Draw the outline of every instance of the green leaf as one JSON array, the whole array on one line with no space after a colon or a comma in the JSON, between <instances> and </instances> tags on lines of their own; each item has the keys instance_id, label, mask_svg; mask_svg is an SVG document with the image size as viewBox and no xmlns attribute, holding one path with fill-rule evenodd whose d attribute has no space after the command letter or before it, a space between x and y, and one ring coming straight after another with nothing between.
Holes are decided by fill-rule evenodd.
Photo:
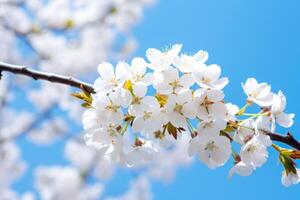
<instances>
[{"instance_id":1,"label":"green leaf","mask_svg":"<svg viewBox=\"0 0 300 200\"><path fill-rule=\"evenodd\" d=\"M92 99L91 94L87 92L87 91L83 89L82 92L72 93L71 92L71 96L72 96L85 102L81 104L81 106L87 108L91 108L92 106Z\"/></svg>"},{"instance_id":2,"label":"green leaf","mask_svg":"<svg viewBox=\"0 0 300 200\"><path fill-rule=\"evenodd\" d=\"M297 173L296 168L296 164L289 156L282 154L280 154L279 157L280 162L282 163L284 167L287 174L292 173L296 174Z\"/></svg>"}]
</instances>

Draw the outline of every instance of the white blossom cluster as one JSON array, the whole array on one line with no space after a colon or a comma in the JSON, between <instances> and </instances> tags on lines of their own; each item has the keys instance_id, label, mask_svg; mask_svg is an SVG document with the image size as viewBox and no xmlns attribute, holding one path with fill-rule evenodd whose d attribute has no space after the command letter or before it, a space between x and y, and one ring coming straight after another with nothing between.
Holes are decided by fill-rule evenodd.
<instances>
[{"instance_id":1,"label":"white blossom cluster","mask_svg":"<svg viewBox=\"0 0 300 200\"><path fill-rule=\"evenodd\" d=\"M262 166L268 159L268 148L273 144L267 133L274 132L276 124L286 128L292 126L294 115L285 113L286 99L281 90L276 94L271 91L271 87L266 83L259 83L253 78L249 78L242 86L247 98L245 106L241 108L231 103L225 102L223 89L229 82L227 78L221 77L221 68L215 64L206 64L208 53L202 50L193 55L180 53L182 45L177 44L164 51L152 48L148 49L146 53L147 61L140 57L134 58L130 64L125 62L118 62L115 67L111 63L103 62L98 66L99 78L95 81L94 86L96 93L91 96L92 102L84 113L82 118L85 135L86 144L94 147L114 161L129 166L143 166L154 164L157 157L174 144L186 139L186 153L190 156L197 155L201 161L211 169L223 166L232 156L235 163L229 173L230 178L234 173L243 176L248 176L257 168ZM299 182L298 170L290 171L286 169L283 174L282 183L286 185ZM256 104L261 110L257 113L246 113L247 108ZM239 150L235 150L236 146L232 143L236 143L240 146ZM152 171L152 175L158 172Z\"/></svg>"}]
</instances>

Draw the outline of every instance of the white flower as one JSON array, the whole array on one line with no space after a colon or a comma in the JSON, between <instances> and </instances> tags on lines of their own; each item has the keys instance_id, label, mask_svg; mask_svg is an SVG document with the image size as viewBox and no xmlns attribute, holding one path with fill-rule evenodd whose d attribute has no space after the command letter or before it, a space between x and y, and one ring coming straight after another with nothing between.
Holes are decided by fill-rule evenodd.
<instances>
[{"instance_id":1,"label":"white flower","mask_svg":"<svg viewBox=\"0 0 300 200\"><path fill-rule=\"evenodd\" d=\"M257 133L261 133L264 134L264 131L272 132L275 130L273 129L272 128L272 118L268 116L259 116L255 121L255 130Z\"/></svg>"},{"instance_id":2,"label":"white flower","mask_svg":"<svg viewBox=\"0 0 300 200\"><path fill-rule=\"evenodd\" d=\"M190 73L192 72L207 61L208 57L208 53L202 50L201 50L196 53L196 54L192 56L187 56L189 55L182 54L179 56L175 57L173 65L174 64L181 72L186 73Z\"/></svg>"},{"instance_id":3,"label":"white flower","mask_svg":"<svg viewBox=\"0 0 300 200\"><path fill-rule=\"evenodd\" d=\"M160 72L166 69L172 64L174 59L179 53L181 49L182 45L178 44L176 44L172 46L170 50L163 52L159 50L152 48L148 49L146 53L146 55L150 63L148 66L155 71Z\"/></svg>"},{"instance_id":4,"label":"white flower","mask_svg":"<svg viewBox=\"0 0 300 200\"><path fill-rule=\"evenodd\" d=\"M145 141L141 139L138 139L141 144L137 146L133 147L133 149L128 153L126 159L128 167L129 166L141 166L146 164L150 162L154 157L157 150L153 145L154 144L150 141Z\"/></svg>"},{"instance_id":5,"label":"white flower","mask_svg":"<svg viewBox=\"0 0 300 200\"><path fill-rule=\"evenodd\" d=\"M252 165L254 167L259 167L263 165L267 160L268 156L267 146L270 146L272 143L269 137L264 135L263 135L260 134L256 135L244 145L242 146L240 154L241 158L241 159L244 163L248 165Z\"/></svg>"},{"instance_id":6,"label":"white flower","mask_svg":"<svg viewBox=\"0 0 300 200\"><path fill-rule=\"evenodd\" d=\"M128 64L123 62L119 62L116 67L116 70L110 63L104 62L98 66L98 71L101 77L95 80L94 87L97 93L98 92L108 93L117 88L122 86L125 81L125 80L129 78L129 66Z\"/></svg>"},{"instance_id":7,"label":"white flower","mask_svg":"<svg viewBox=\"0 0 300 200\"><path fill-rule=\"evenodd\" d=\"M215 120L201 121L198 125L197 130L198 134L211 134L215 133L219 134L221 130L224 130L227 126L227 122L223 119L213 119Z\"/></svg>"},{"instance_id":8,"label":"white flower","mask_svg":"<svg viewBox=\"0 0 300 200\"><path fill-rule=\"evenodd\" d=\"M226 120L235 121L237 120L236 115L239 111L239 107L230 103L226 103L228 104L225 104L227 112L226 113Z\"/></svg>"},{"instance_id":9,"label":"white flower","mask_svg":"<svg viewBox=\"0 0 300 200\"><path fill-rule=\"evenodd\" d=\"M271 109L273 119L280 125L283 127L288 128L292 126L293 124L293 119L295 115L296 114L286 114L284 111L286 107L286 98L282 92L280 90L277 95L274 95L274 98L273 103Z\"/></svg>"},{"instance_id":10,"label":"white flower","mask_svg":"<svg viewBox=\"0 0 300 200\"><path fill-rule=\"evenodd\" d=\"M235 173L239 175L240 176L247 176L251 175L254 169L252 165L248 165L241 161L240 161L231 168L228 175L228 178L231 178Z\"/></svg>"},{"instance_id":11,"label":"white flower","mask_svg":"<svg viewBox=\"0 0 300 200\"><path fill-rule=\"evenodd\" d=\"M194 82L191 75L189 74L185 74L180 77L179 78L179 74L178 70L172 67L169 67L164 71L160 73L155 73L155 82L153 85L159 94L169 94L173 93L174 94L178 94L180 91L189 89L194 83Z\"/></svg>"},{"instance_id":12,"label":"white flower","mask_svg":"<svg viewBox=\"0 0 300 200\"><path fill-rule=\"evenodd\" d=\"M121 124L124 116L123 117L122 107L124 108L128 107L129 104L131 100L131 94L126 90L122 88L120 88L113 92L112 92L108 95L104 93L97 93L97 94L93 96L92 108L89 109L84 112L83 117L83 124L86 131L87 127L101 125L106 125L110 123L117 124Z\"/></svg>"},{"instance_id":13,"label":"white flower","mask_svg":"<svg viewBox=\"0 0 300 200\"><path fill-rule=\"evenodd\" d=\"M227 162L230 157L231 153L231 147L230 140L227 138L223 136L219 136L218 134L199 134L199 135L193 138L190 143L189 148L189 155L191 156L195 154L199 154L199 159L210 168L213 169L222 166Z\"/></svg>"},{"instance_id":14,"label":"white flower","mask_svg":"<svg viewBox=\"0 0 300 200\"><path fill-rule=\"evenodd\" d=\"M158 102L155 98L151 96L147 96L141 101L141 105L142 105L138 112L136 112L135 118L132 125L133 131L146 133L148 134L160 129L165 121L165 120L167 120L162 118L160 106Z\"/></svg>"},{"instance_id":15,"label":"white flower","mask_svg":"<svg viewBox=\"0 0 300 200\"><path fill-rule=\"evenodd\" d=\"M119 125L115 125L111 124L110 125L103 127L99 127L86 131L84 138L86 142L86 144L104 152L106 152L114 140L114 138L118 136L120 133L120 129L123 128Z\"/></svg>"},{"instance_id":16,"label":"white flower","mask_svg":"<svg viewBox=\"0 0 300 200\"><path fill-rule=\"evenodd\" d=\"M296 174L292 172L287 173L285 170L282 174L282 176L281 181L284 186L287 187L292 185L293 184L298 184L300 181L300 170L298 169L296 169Z\"/></svg>"},{"instance_id":17,"label":"white flower","mask_svg":"<svg viewBox=\"0 0 300 200\"><path fill-rule=\"evenodd\" d=\"M223 92L218 90L214 90L198 89L194 94L194 100L196 109L196 113L197 117L203 120L207 120L211 118L215 119L216 118L224 119L226 116L227 110L225 104L221 101L223 101L224 96Z\"/></svg>"},{"instance_id":18,"label":"white flower","mask_svg":"<svg viewBox=\"0 0 300 200\"><path fill-rule=\"evenodd\" d=\"M248 101L249 101L253 102L262 107L269 106L272 104L273 99L273 95L271 92L271 87L266 83L258 83L255 78L249 78L244 85L242 82L242 86L245 93L248 97Z\"/></svg>"},{"instance_id":19,"label":"white flower","mask_svg":"<svg viewBox=\"0 0 300 200\"><path fill-rule=\"evenodd\" d=\"M132 91L133 95L128 111L131 115L135 116L139 116L142 115L143 107L147 105L144 104L148 102L143 101L147 92L147 87L145 84L141 83L137 83L132 86Z\"/></svg>"},{"instance_id":20,"label":"white flower","mask_svg":"<svg viewBox=\"0 0 300 200\"><path fill-rule=\"evenodd\" d=\"M266 130L268 132L273 132L272 127L272 121L270 117L268 116L260 116L256 119L255 124L255 130L257 137L263 145L267 146L267 147L272 145L272 142L270 138L271 137L266 134Z\"/></svg>"},{"instance_id":21,"label":"white flower","mask_svg":"<svg viewBox=\"0 0 300 200\"><path fill-rule=\"evenodd\" d=\"M109 157L109 159L122 164L126 164L126 151L128 147L128 145L125 139L124 135L119 134L122 127L110 125L111 126L107 127L100 128L92 132L87 132L85 135L85 140L87 145L96 148L99 152L99 154L104 154L104 155Z\"/></svg>"},{"instance_id":22,"label":"white flower","mask_svg":"<svg viewBox=\"0 0 300 200\"><path fill-rule=\"evenodd\" d=\"M217 65L211 65L207 66L203 65L205 66L199 67L192 72L194 79L200 87L207 88L215 89L220 90L224 88L228 83L228 78L220 78L221 74L221 68Z\"/></svg>"},{"instance_id":23,"label":"white flower","mask_svg":"<svg viewBox=\"0 0 300 200\"><path fill-rule=\"evenodd\" d=\"M169 121L176 127L181 127L185 128L186 126L186 118L192 119L195 118L195 110L194 105L192 101L192 94L190 90L188 90L182 92L177 95L173 94L170 95L167 102L165 106L166 112L168 116Z\"/></svg>"},{"instance_id":24,"label":"white flower","mask_svg":"<svg viewBox=\"0 0 300 200\"><path fill-rule=\"evenodd\" d=\"M146 62L143 58L137 57L132 60L131 65L129 69L131 73L131 80L132 80L134 84L139 82L145 84L145 85L149 85L152 83L153 79L153 74L149 73L146 73L147 67L146 68L147 64Z\"/></svg>"},{"instance_id":25,"label":"white flower","mask_svg":"<svg viewBox=\"0 0 300 200\"><path fill-rule=\"evenodd\" d=\"M116 162L121 163L119 164L125 165L127 161L126 160L126 150L129 148L128 145L127 141L126 141L124 136L120 135L119 135L115 137L114 138L111 144L107 150L106 153L110 158Z\"/></svg>"},{"instance_id":26,"label":"white flower","mask_svg":"<svg viewBox=\"0 0 300 200\"><path fill-rule=\"evenodd\" d=\"M241 144L244 144L248 142L255 134L255 121L252 119L246 119L242 125L243 126L239 126L233 138L235 141Z\"/></svg>"}]
</instances>

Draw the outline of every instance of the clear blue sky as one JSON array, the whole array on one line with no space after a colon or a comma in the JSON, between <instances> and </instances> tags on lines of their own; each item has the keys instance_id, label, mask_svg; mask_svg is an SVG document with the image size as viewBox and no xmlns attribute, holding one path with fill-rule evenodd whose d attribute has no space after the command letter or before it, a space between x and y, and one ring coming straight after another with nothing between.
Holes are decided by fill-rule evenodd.
<instances>
[{"instance_id":1,"label":"clear blue sky","mask_svg":"<svg viewBox=\"0 0 300 200\"><path fill-rule=\"evenodd\" d=\"M144 21L133 31L141 46L136 55L145 56L145 50L150 47L162 48L170 44L183 43L183 50L187 52L195 52L200 49L204 49L210 53L209 63L217 63L222 67L224 75L229 77L231 82L226 89L226 100L242 105L245 97L239 84L249 77L255 77L260 81L265 81L271 84L274 91L283 90L288 100L288 111L296 113L295 125L291 129L295 136L300 138L300 122L297 114L300 114L299 98L300 74L300 48L300 28L299 24L300 16L300 1L283 0L181 0L158 0L157 5L145 13ZM234 177L229 181L226 176L231 165L215 170L210 170L199 162L187 168L180 169L174 182L167 185L155 183L153 187L155 200L168 199L240 199L247 200L274 199L291 199L295 200L300 199L300 185L284 189L280 182L282 167L278 165L276 152L270 149L270 157L267 164L260 168L250 177ZM41 162L41 157L48 154L47 160L42 160L43 164L64 163L61 157L62 145L58 144L54 149L42 150L26 148L24 154L25 159L37 163ZM133 175L129 172L121 172L108 186L108 194L120 193L125 190L127 179ZM20 192L28 188L32 181L29 174L16 187ZM284 128L278 130L284 132Z\"/></svg>"}]
</instances>

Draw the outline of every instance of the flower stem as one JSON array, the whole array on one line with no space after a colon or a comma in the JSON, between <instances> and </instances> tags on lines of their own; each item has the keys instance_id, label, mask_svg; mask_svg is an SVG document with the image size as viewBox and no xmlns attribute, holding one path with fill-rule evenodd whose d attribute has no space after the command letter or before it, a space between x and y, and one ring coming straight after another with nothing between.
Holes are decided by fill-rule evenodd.
<instances>
[{"instance_id":1,"label":"flower stem","mask_svg":"<svg viewBox=\"0 0 300 200\"><path fill-rule=\"evenodd\" d=\"M191 123L188 118L186 118L186 122L187 122L190 133L193 134L196 130Z\"/></svg>"},{"instance_id":2,"label":"flower stem","mask_svg":"<svg viewBox=\"0 0 300 200\"><path fill-rule=\"evenodd\" d=\"M251 104L248 102L238 111L239 112L235 115L242 115Z\"/></svg>"},{"instance_id":3,"label":"flower stem","mask_svg":"<svg viewBox=\"0 0 300 200\"><path fill-rule=\"evenodd\" d=\"M121 135L123 136L126 131L127 131L128 127L132 120L128 120L130 121L127 121L123 127L120 132Z\"/></svg>"},{"instance_id":4,"label":"flower stem","mask_svg":"<svg viewBox=\"0 0 300 200\"><path fill-rule=\"evenodd\" d=\"M266 112L262 113L260 112L256 114L253 114L245 113L241 115L250 116L249 118L245 119L240 121L239 124L240 125L244 124L246 121L247 120L253 119L258 117L261 116L266 116L270 113L268 112Z\"/></svg>"}]
</instances>

